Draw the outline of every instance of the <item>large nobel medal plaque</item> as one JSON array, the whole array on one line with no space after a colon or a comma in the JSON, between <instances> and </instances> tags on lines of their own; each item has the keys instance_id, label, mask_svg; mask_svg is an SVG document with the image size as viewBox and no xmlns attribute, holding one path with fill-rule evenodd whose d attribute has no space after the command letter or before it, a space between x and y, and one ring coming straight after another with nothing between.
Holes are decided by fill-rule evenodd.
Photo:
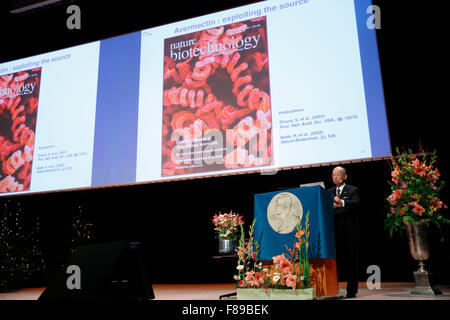
<instances>
[{"instance_id":1,"label":"large nobel medal plaque","mask_svg":"<svg viewBox=\"0 0 450 320\"><path fill-rule=\"evenodd\" d=\"M297 196L292 193L288 192L282 192L275 195L271 200L267 208L267 216L268 222L272 229L277 232L281 234L286 234L291 233L295 229L297 224L299 220L301 221L303 214L303 208L301 202Z\"/></svg>"}]
</instances>

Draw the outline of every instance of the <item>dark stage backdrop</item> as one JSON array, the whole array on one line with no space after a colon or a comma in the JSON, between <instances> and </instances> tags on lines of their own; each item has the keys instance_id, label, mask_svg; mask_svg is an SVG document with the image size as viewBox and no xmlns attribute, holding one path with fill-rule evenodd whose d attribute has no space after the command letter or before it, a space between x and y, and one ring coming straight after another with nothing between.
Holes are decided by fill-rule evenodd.
<instances>
[{"instance_id":1,"label":"dark stage backdrop","mask_svg":"<svg viewBox=\"0 0 450 320\"><path fill-rule=\"evenodd\" d=\"M210 259L218 252L211 219L214 212L232 210L244 215L246 222L251 222L253 213L253 194L298 186L302 183L322 180L330 187L332 166L281 171L274 175L251 174L114 188L11 197L11 202L22 202L27 217L40 216L42 246L50 271L62 262L67 253L70 225L78 207L82 206L84 214L95 222L95 242L103 242L129 239L143 241L151 266L154 283L231 282L235 265ZM374 1L381 9L381 30L377 30L385 95L392 146L418 149L419 142L428 150L437 149L439 157L438 167L444 180L449 180L447 131L448 125L444 84L440 75L444 70L442 26L442 11L436 5L393 1ZM201 3L181 2L177 5L163 3L153 8L143 8L141 1L129 0L120 5L110 5L110 1L71 1L81 7L81 30L67 30L66 25L66 5L25 15L10 17L4 7L0 17L3 26L14 26L14 32L2 32L1 62L101 39L244 4L251 1ZM367 280L366 267L373 264L380 265L382 281L413 281L412 272L418 267L410 255L406 238L398 235L391 238L383 228L383 220L387 211L385 199L389 194L390 169L386 161L347 164L349 183L361 187L362 207L360 212L362 228L360 281ZM441 243L437 232L432 232L432 248L429 266L434 272L439 284L450 284L450 228L445 227L446 240ZM448 186L442 193L443 201L449 205Z\"/></svg>"}]
</instances>

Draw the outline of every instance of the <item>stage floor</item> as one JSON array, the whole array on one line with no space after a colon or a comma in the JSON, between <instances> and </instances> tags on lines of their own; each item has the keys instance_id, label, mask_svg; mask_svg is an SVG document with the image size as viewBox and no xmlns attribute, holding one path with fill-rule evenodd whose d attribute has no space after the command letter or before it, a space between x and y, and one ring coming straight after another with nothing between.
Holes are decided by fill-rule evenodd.
<instances>
[{"instance_id":1,"label":"stage floor","mask_svg":"<svg viewBox=\"0 0 450 320\"><path fill-rule=\"evenodd\" d=\"M154 291L156 300L219 300L219 296L235 292L234 284L153 284ZM345 300L450 300L450 286L438 286L444 294L433 296L419 296L411 295L410 292L413 287L414 283L386 282L381 283L381 289L377 290L368 290L365 282L360 282L358 296L355 298ZM27 288L5 293L0 293L0 300L37 300L45 288ZM340 294L345 295L345 283L339 283L339 288ZM223 300L231 300L236 299L235 297L230 297Z\"/></svg>"}]
</instances>

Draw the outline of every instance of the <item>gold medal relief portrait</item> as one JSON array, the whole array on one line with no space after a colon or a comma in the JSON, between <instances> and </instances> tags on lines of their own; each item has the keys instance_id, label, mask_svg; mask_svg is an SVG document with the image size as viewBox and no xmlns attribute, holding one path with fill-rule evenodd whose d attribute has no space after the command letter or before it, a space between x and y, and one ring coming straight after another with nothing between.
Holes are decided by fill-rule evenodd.
<instances>
[{"instance_id":1,"label":"gold medal relief portrait","mask_svg":"<svg viewBox=\"0 0 450 320\"><path fill-rule=\"evenodd\" d=\"M267 211L267 216L269 224L273 230L281 234L287 234L292 232L295 228L299 219L301 221L303 214L303 208L301 202L298 197L291 193L287 192L282 192L275 195L271 200L268 206Z\"/></svg>"}]
</instances>

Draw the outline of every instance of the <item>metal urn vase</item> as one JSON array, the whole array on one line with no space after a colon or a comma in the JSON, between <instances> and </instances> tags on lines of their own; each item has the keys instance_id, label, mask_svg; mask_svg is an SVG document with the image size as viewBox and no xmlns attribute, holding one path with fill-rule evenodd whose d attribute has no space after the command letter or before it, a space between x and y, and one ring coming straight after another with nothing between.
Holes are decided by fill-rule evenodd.
<instances>
[{"instance_id":1,"label":"metal urn vase","mask_svg":"<svg viewBox=\"0 0 450 320\"><path fill-rule=\"evenodd\" d=\"M429 257L428 225L427 224L430 220L426 219L418 222L413 222L403 221L406 226L408 240L411 254L414 259L418 261L419 269L414 272L415 286L411 292L411 294L420 295L435 295L442 294L442 292L432 284L431 277L431 273L425 269L425 262Z\"/></svg>"},{"instance_id":2,"label":"metal urn vase","mask_svg":"<svg viewBox=\"0 0 450 320\"><path fill-rule=\"evenodd\" d=\"M236 249L237 243L237 241L235 240L223 240L219 239L219 254L223 255L234 254Z\"/></svg>"}]
</instances>

